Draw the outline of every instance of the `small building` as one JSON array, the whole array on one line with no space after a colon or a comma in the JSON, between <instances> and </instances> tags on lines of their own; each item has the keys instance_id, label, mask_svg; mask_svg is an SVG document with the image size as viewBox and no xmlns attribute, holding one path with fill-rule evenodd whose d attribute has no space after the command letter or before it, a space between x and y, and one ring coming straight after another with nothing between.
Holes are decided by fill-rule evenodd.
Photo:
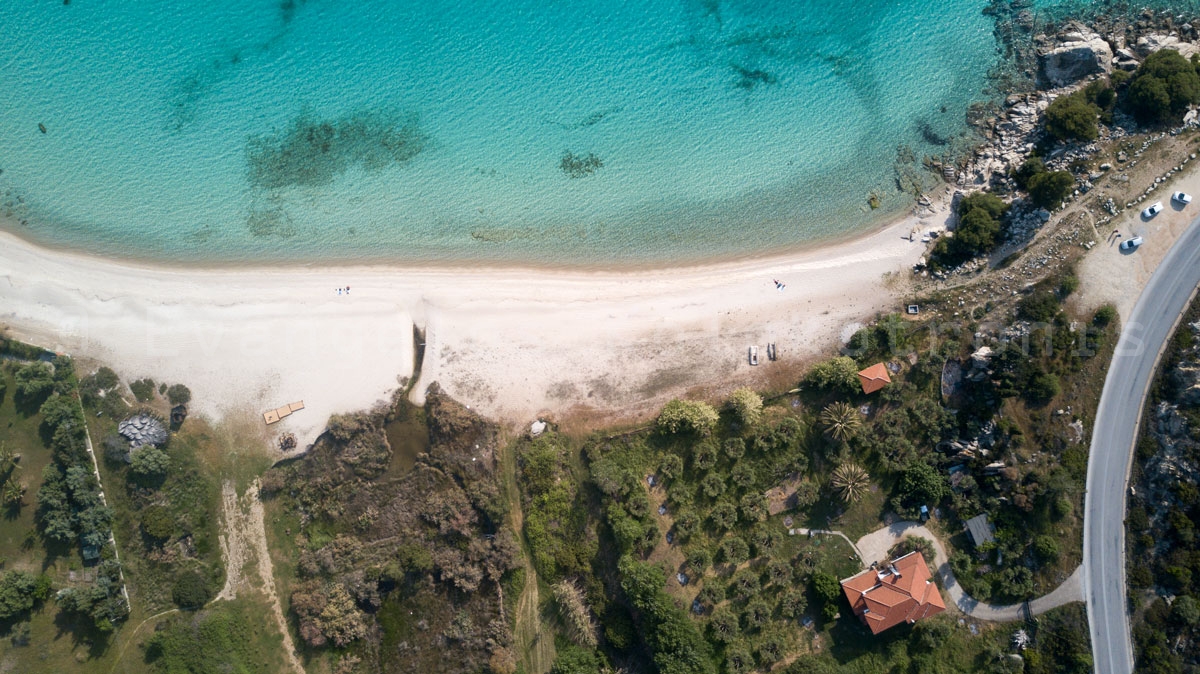
<instances>
[{"instance_id":1,"label":"small building","mask_svg":"<svg viewBox=\"0 0 1200 674\"><path fill-rule=\"evenodd\" d=\"M885 387L891 380L886 366L882 362L871 366L859 372L858 375L864 394L870 394L875 392Z\"/></svg>"},{"instance_id":2,"label":"small building","mask_svg":"<svg viewBox=\"0 0 1200 674\"><path fill-rule=\"evenodd\" d=\"M911 624L945 610L946 605L921 553L915 551L880 566L841 581L841 585L854 613L875 635L905 622Z\"/></svg>"},{"instance_id":3,"label":"small building","mask_svg":"<svg viewBox=\"0 0 1200 674\"><path fill-rule=\"evenodd\" d=\"M990 523L986 514L981 514L966 521L966 530L977 548L987 543L994 543L993 527Z\"/></svg>"}]
</instances>

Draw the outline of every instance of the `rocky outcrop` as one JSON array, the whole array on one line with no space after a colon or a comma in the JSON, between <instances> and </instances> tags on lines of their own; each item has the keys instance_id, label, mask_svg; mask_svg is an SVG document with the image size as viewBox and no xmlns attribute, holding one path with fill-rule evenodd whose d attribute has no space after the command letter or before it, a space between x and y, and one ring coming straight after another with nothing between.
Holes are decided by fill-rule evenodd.
<instances>
[{"instance_id":1,"label":"rocky outcrop","mask_svg":"<svg viewBox=\"0 0 1200 674\"><path fill-rule=\"evenodd\" d=\"M966 188L986 187L992 184L994 176L1004 177L1020 165L1033 149L1040 114L1049 105L1050 97L1042 93L1016 94L1008 97L1005 110L999 117L983 121L981 130L989 142L980 147L957 174L957 185Z\"/></svg>"},{"instance_id":2,"label":"rocky outcrop","mask_svg":"<svg viewBox=\"0 0 1200 674\"><path fill-rule=\"evenodd\" d=\"M1162 49L1174 49L1187 59L1195 54L1200 53L1200 49L1193 43L1181 40L1175 33L1164 34L1159 32L1140 36L1136 43L1136 52L1143 57L1147 56Z\"/></svg>"},{"instance_id":3,"label":"rocky outcrop","mask_svg":"<svg viewBox=\"0 0 1200 674\"><path fill-rule=\"evenodd\" d=\"M1041 76L1054 87L1066 86L1092 74L1111 72L1113 55L1111 47L1100 35L1081 26L1076 25L1060 36L1057 45L1039 51L1039 64Z\"/></svg>"}]
</instances>

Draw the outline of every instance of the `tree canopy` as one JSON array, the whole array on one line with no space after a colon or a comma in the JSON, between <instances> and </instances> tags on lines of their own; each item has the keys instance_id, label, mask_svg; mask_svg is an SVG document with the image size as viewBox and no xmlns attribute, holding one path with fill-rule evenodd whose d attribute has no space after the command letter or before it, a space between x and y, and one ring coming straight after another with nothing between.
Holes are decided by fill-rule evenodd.
<instances>
[{"instance_id":1,"label":"tree canopy","mask_svg":"<svg viewBox=\"0 0 1200 674\"><path fill-rule=\"evenodd\" d=\"M987 192L976 192L962 199L958 206L959 221L952 238L941 239L935 247L933 255L936 262L943 265L956 265L988 252L995 246L1001 231L1001 220L1009 207L999 197Z\"/></svg>"},{"instance_id":2,"label":"tree canopy","mask_svg":"<svg viewBox=\"0 0 1200 674\"><path fill-rule=\"evenodd\" d=\"M1058 207L1066 197L1072 193L1075 185L1075 177L1067 171L1054 171L1035 174L1028 181L1028 190L1033 203L1043 208L1050 209Z\"/></svg>"},{"instance_id":3,"label":"tree canopy","mask_svg":"<svg viewBox=\"0 0 1200 674\"><path fill-rule=\"evenodd\" d=\"M1045 127L1047 132L1056 139L1087 141L1095 140L1098 136L1097 118L1100 112L1099 108L1088 101L1085 92L1082 90L1067 96L1061 96L1049 104L1045 112Z\"/></svg>"},{"instance_id":4,"label":"tree canopy","mask_svg":"<svg viewBox=\"0 0 1200 674\"><path fill-rule=\"evenodd\" d=\"M661 411L657 422L660 429L673 434L684 433L692 433L697 435L706 436L712 431L719 419L717 412L709 405L701 401L695 401L676 399L666 404Z\"/></svg>"},{"instance_id":5,"label":"tree canopy","mask_svg":"<svg viewBox=\"0 0 1200 674\"><path fill-rule=\"evenodd\" d=\"M1130 81L1125 99L1130 110L1139 122L1145 124L1161 124L1181 115L1189 105L1200 102L1200 78L1194 65L1173 49L1163 49L1148 56L1139 67Z\"/></svg>"},{"instance_id":6,"label":"tree canopy","mask_svg":"<svg viewBox=\"0 0 1200 674\"><path fill-rule=\"evenodd\" d=\"M808 386L832 392L851 394L856 392L860 386L857 374L859 368L852 358L844 356L839 356L821 362L813 366L806 375L804 381Z\"/></svg>"},{"instance_id":7,"label":"tree canopy","mask_svg":"<svg viewBox=\"0 0 1200 674\"><path fill-rule=\"evenodd\" d=\"M738 419L746 426L755 426L761 418L763 403L762 397L750 388L742 387L735 390L730 396L729 403Z\"/></svg>"}]
</instances>

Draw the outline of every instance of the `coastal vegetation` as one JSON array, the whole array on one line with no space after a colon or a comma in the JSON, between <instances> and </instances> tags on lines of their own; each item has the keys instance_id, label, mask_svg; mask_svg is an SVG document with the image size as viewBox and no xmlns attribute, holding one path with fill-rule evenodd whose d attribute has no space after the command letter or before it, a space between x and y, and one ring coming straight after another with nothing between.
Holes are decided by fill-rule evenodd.
<instances>
[{"instance_id":1,"label":"coastal vegetation","mask_svg":"<svg viewBox=\"0 0 1200 674\"><path fill-rule=\"evenodd\" d=\"M1197 72L1197 63L1184 58L1177 50L1163 49L1151 54L1141 63L1127 84L1123 97L1126 107L1141 124L1160 124L1182 117L1188 106L1200 102L1200 76Z\"/></svg>"},{"instance_id":2,"label":"coastal vegetation","mask_svg":"<svg viewBox=\"0 0 1200 674\"><path fill-rule=\"evenodd\" d=\"M940 239L932 251L932 262L937 267L952 267L973 258L991 251L998 241L1001 233L1001 222L1008 209L1008 205L997 196L987 192L977 192L963 198L959 203L957 209L958 224L952 237Z\"/></svg>"},{"instance_id":3,"label":"coastal vegetation","mask_svg":"<svg viewBox=\"0 0 1200 674\"><path fill-rule=\"evenodd\" d=\"M1189 672L1200 666L1200 541L1195 532L1200 516L1200 402L1200 302L1193 302L1168 346L1152 387L1136 449L1127 517L1127 577L1134 608L1133 634L1138 672Z\"/></svg>"},{"instance_id":4,"label":"coastal vegetation","mask_svg":"<svg viewBox=\"0 0 1200 674\"><path fill-rule=\"evenodd\" d=\"M1036 286L1002 322L937 327L888 315L852 337L846 353L812 366L797 392L759 397L737 389L723 407L681 399L665 404L652 427L574 437L552 431L513 444L524 519L521 532L539 584L575 588L550 600L561 619L555 673L645 667L671 672L814 671L849 666L875 672L864 627L848 611L837 582L866 564L837 538L799 534L810 529L839 529L856 538L895 519L921 519L923 505L950 550L950 562L963 588L976 600L999 604L1019 602L1054 589L1080 563L1080 504L1086 469L1086 447L1070 427L1090 415L1096 401L1083 383L1102 376L1116 328L1110 307L1073 332L1061 303L1079 284L1069 274ZM1080 608L1056 611L1021 660L1006 655L1004 641L974 644L975 669L990 671L1088 671L1091 656ZM899 671L942 671L939 650L960 638L960 629L936 619L891 635L888 648L905 663ZM872 397L859 390L856 370L881 360L889 365L893 383ZM975 546L963 532L965 520L983 513L995 524L995 541ZM941 374L951 365L963 369L957 384L944 392ZM1003 211L990 199L974 206L990 217ZM1054 405L1078 410L1065 419ZM815 651L828 638L835 647Z\"/></svg>"},{"instance_id":5,"label":"coastal vegetation","mask_svg":"<svg viewBox=\"0 0 1200 674\"><path fill-rule=\"evenodd\" d=\"M393 404L362 413L332 417L325 435L302 458L279 464L263 475L261 487L274 528L280 567L293 570L280 580L287 589L287 605L307 659L351 670L357 662L373 671L421 672L514 671L513 632L508 618L525 581L516 540L505 526L508 511L496 459L498 428L434 389L423 408L414 408L398 398ZM405 459L391 444L397 423L429 450Z\"/></svg>"},{"instance_id":6,"label":"coastal vegetation","mask_svg":"<svg viewBox=\"0 0 1200 674\"><path fill-rule=\"evenodd\" d=\"M78 397L74 363L69 359L0 337L0 353L6 357L0 365L0 426L5 429L0 445L0 479L5 517L0 522L0 630L19 650L55 632L69 632L77 642L103 646L128 613L121 570L111 540L112 512L104 503L87 448L86 428Z\"/></svg>"}]
</instances>

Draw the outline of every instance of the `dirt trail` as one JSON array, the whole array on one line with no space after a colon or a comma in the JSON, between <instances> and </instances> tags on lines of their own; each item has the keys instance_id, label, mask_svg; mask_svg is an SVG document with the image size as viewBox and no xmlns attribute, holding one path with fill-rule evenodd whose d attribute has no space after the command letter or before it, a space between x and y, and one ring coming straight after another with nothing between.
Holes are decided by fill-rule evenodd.
<instances>
[{"instance_id":1,"label":"dirt trail","mask_svg":"<svg viewBox=\"0 0 1200 674\"><path fill-rule=\"evenodd\" d=\"M225 530L219 538L227 574L226 583L216 600L236 598L239 588L252 588L262 591L270 604L278 628L282 634L285 653L292 670L300 674L305 671L298 657L274 583L273 568L267 545L263 507L258 495L258 483L256 479L239 500L232 481L223 482L222 496ZM259 578L259 585L252 585L246 574L246 564L250 556L254 557L256 564L255 571Z\"/></svg>"},{"instance_id":2,"label":"dirt trail","mask_svg":"<svg viewBox=\"0 0 1200 674\"><path fill-rule=\"evenodd\" d=\"M525 584L514 609L514 647L517 659L525 665L525 670L531 674L544 674L549 671L556 656L552 633L545 629L539 610L540 601L537 572L532 564L528 548L522 543L523 553L522 557L525 573ZM510 512L510 525L519 537L523 529L523 512L521 506L520 493L516 483L516 469L514 457L510 455L502 458L501 467L504 487L510 503L514 504Z\"/></svg>"},{"instance_id":3,"label":"dirt trail","mask_svg":"<svg viewBox=\"0 0 1200 674\"><path fill-rule=\"evenodd\" d=\"M556 655L553 643L553 635L544 629L539 613L539 601L538 578L534 567L526 557L525 564L526 582L515 609L515 621L514 638L519 657L527 664L528 671L534 674L542 674L550 670Z\"/></svg>"}]
</instances>

